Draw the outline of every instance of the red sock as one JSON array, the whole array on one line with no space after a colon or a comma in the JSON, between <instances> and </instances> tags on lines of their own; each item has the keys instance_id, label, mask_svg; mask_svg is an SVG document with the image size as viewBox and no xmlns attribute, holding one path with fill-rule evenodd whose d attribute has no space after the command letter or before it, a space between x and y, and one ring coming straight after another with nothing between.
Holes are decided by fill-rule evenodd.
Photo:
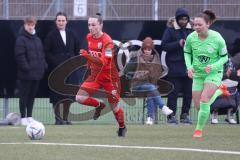
<instances>
[{"instance_id":1,"label":"red sock","mask_svg":"<svg viewBox=\"0 0 240 160\"><path fill-rule=\"evenodd\" d=\"M99 102L99 101L94 98L90 97L88 97L85 101L80 104L82 104L95 107L98 107L100 103Z\"/></svg>"},{"instance_id":2,"label":"red sock","mask_svg":"<svg viewBox=\"0 0 240 160\"><path fill-rule=\"evenodd\" d=\"M119 125L119 128L124 128L125 124L124 123L124 112L122 108L119 108L117 112L114 113L115 118L117 121Z\"/></svg>"}]
</instances>

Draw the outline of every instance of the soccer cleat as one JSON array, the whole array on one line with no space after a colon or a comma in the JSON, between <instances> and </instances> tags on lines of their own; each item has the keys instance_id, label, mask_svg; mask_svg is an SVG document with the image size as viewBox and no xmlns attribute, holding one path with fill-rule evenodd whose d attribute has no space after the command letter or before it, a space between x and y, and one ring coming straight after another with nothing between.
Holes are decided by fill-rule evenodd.
<instances>
[{"instance_id":1,"label":"soccer cleat","mask_svg":"<svg viewBox=\"0 0 240 160\"><path fill-rule=\"evenodd\" d=\"M118 132L117 130L118 137L125 137L127 130L126 126L123 127L125 128L119 128Z\"/></svg>"},{"instance_id":2,"label":"soccer cleat","mask_svg":"<svg viewBox=\"0 0 240 160\"><path fill-rule=\"evenodd\" d=\"M67 124L66 121L62 120L56 120L55 123L55 125L66 125Z\"/></svg>"},{"instance_id":3,"label":"soccer cleat","mask_svg":"<svg viewBox=\"0 0 240 160\"><path fill-rule=\"evenodd\" d=\"M27 121L30 123L37 121L31 117L27 117Z\"/></svg>"},{"instance_id":4,"label":"soccer cleat","mask_svg":"<svg viewBox=\"0 0 240 160\"><path fill-rule=\"evenodd\" d=\"M175 116L173 115L169 115L167 118L167 123L170 124L177 125L178 123L178 122Z\"/></svg>"},{"instance_id":5,"label":"soccer cleat","mask_svg":"<svg viewBox=\"0 0 240 160\"><path fill-rule=\"evenodd\" d=\"M193 136L193 138L201 138L202 136L202 131L200 130L195 130Z\"/></svg>"},{"instance_id":6,"label":"soccer cleat","mask_svg":"<svg viewBox=\"0 0 240 160\"><path fill-rule=\"evenodd\" d=\"M153 125L153 118L149 117L147 117L147 119L145 123L147 124L145 125Z\"/></svg>"},{"instance_id":7,"label":"soccer cleat","mask_svg":"<svg viewBox=\"0 0 240 160\"><path fill-rule=\"evenodd\" d=\"M173 113L174 112L170 109L168 109L170 108L164 105L162 108L162 112L166 115L168 116L169 115Z\"/></svg>"},{"instance_id":8,"label":"soccer cleat","mask_svg":"<svg viewBox=\"0 0 240 160\"><path fill-rule=\"evenodd\" d=\"M187 113L183 113L180 117L180 123L182 123L186 125L188 125L192 124L191 119L190 121L189 117Z\"/></svg>"},{"instance_id":9,"label":"soccer cleat","mask_svg":"<svg viewBox=\"0 0 240 160\"><path fill-rule=\"evenodd\" d=\"M227 96L226 97L230 96L230 94L226 85L222 84L219 86L219 88L221 91L223 96Z\"/></svg>"},{"instance_id":10,"label":"soccer cleat","mask_svg":"<svg viewBox=\"0 0 240 160\"><path fill-rule=\"evenodd\" d=\"M27 118L21 118L21 125L23 126L27 126L29 123Z\"/></svg>"},{"instance_id":11,"label":"soccer cleat","mask_svg":"<svg viewBox=\"0 0 240 160\"><path fill-rule=\"evenodd\" d=\"M233 115L232 108L230 109L228 109L227 118L226 116L225 121L229 123L230 124L237 124L236 120L233 118Z\"/></svg>"},{"instance_id":12,"label":"soccer cleat","mask_svg":"<svg viewBox=\"0 0 240 160\"><path fill-rule=\"evenodd\" d=\"M101 112L105 107L106 105L104 103L100 102L100 104L95 110L95 112L93 116L93 119L96 120L100 117L101 113Z\"/></svg>"},{"instance_id":13,"label":"soccer cleat","mask_svg":"<svg viewBox=\"0 0 240 160\"><path fill-rule=\"evenodd\" d=\"M211 124L218 124L218 112L214 111L213 112L211 116Z\"/></svg>"},{"instance_id":14,"label":"soccer cleat","mask_svg":"<svg viewBox=\"0 0 240 160\"><path fill-rule=\"evenodd\" d=\"M230 124L237 124L236 120L232 118L225 118L225 121L229 123Z\"/></svg>"},{"instance_id":15,"label":"soccer cleat","mask_svg":"<svg viewBox=\"0 0 240 160\"><path fill-rule=\"evenodd\" d=\"M66 121L67 126L68 125L72 125L72 122L70 121Z\"/></svg>"}]
</instances>

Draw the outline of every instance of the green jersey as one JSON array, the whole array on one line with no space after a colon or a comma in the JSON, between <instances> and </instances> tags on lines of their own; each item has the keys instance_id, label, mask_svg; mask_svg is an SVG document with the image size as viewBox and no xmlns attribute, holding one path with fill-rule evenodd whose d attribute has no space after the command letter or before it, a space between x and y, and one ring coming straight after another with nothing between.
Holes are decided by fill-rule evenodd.
<instances>
[{"instance_id":1,"label":"green jersey","mask_svg":"<svg viewBox=\"0 0 240 160\"><path fill-rule=\"evenodd\" d=\"M198 35L196 31L193 32L187 37L186 42L184 48L184 53L185 61L187 68L187 69L194 68L196 74L197 73L201 73L199 74L205 73L205 68L209 63L211 66L211 72L216 72L223 71L223 67L224 63L226 63L228 58L227 53L227 51L225 41L222 37L218 32L212 30L208 30L208 35L206 39L204 40L199 39Z\"/></svg>"}]
</instances>

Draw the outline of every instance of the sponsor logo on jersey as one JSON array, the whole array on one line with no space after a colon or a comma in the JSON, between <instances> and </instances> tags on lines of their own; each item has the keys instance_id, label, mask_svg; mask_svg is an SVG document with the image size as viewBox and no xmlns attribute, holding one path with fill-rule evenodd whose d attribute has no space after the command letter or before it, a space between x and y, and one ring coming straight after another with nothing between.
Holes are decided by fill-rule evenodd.
<instances>
[{"instance_id":1,"label":"sponsor logo on jersey","mask_svg":"<svg viewBox=\"0 0 240 160\"><path fill-rule=\"evenodd\" d=\"M203 64L205 64L209 62L210 61L210 57L204 56L205 55L200 55L199 57L198 55L198 60Z\"/></svg>"},{"instance_id":2,"label":"sponsor logo on jersey","mask_svg":"<svg viewBox=\"0 0 240 160\"><path fill-rule=\"evenodd\" d=\"M112 52L111 48L106 48L105 51L105 56L108 57L112 57Z\"/></svg>"},{"instance_id":3,"label":"sponsor logo on jersey","mask_svg":"<svg viewBox=\"0 0 240 160\"><path fill-rule=\"evenodd\" d=\"M214 51L215 50L211 47L210 47L206 50L210 53L213 53Z\"/></svg>"},{"instance_id":4,"label":"sponsor logo on jersey","mask_svg":"<svg viewBox=\"0 0 240 160\"><path fill-rule=\"evenodd\" d=\"M89 54L94 57L101 57L101 52L97 52L95 51L89 50Z\"/></svg>"},{"instance_id":5,"label":"sponsor logo on jersey","mask_svg":"<svg viewBox=\"0 0 240 160\"><path fill-rule=\"evenodd\" d=\"M102 47L102 43L100 42L99 41L97 45L98 49L101 49Z\"/></svg>"}]
</instances>

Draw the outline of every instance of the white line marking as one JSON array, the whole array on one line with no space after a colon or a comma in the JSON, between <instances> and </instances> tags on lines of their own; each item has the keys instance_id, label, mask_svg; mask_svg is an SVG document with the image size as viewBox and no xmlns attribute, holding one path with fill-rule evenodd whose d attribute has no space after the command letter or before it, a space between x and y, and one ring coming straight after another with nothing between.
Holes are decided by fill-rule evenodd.
<instances>
[{"instance_id":1,"label":"white line marking","mask_svg":"<svg viewBox=\"0 0 240 160\"><path fill-rule=\"evenodd\" d=\"M26 142L24 143L0 143L0 145L36 145L40 145L57 146L71 146L88 147L94 147L111 148L119 148L136 149L145 149L160 150L164 150L181 151L189 151L196 152L211 153L228 154L236 155L240 155L240 151L232 151L214 150L202 149L188 148L184 148L166 147L161 147L143 146L128 146L114 145L110 145L92 144L80 144L62 143L50 143L32 142Z\"/></svg>"}]
</instances>

